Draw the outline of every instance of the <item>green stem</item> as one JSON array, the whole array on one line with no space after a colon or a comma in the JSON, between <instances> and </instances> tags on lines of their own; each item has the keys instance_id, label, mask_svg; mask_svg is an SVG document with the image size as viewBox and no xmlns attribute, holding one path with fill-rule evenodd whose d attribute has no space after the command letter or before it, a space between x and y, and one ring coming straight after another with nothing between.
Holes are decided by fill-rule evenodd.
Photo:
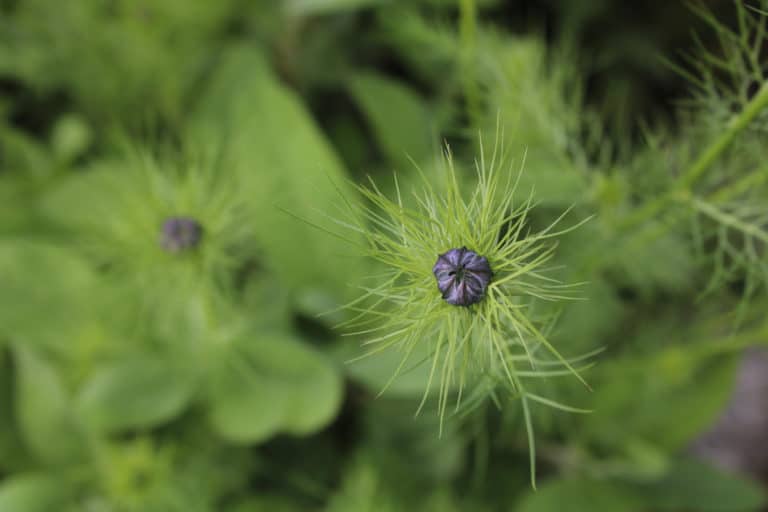
<instances>
[{"instance_id":1,"label":"green stem","mask_svg":"<svg viewBox=\"0 0 768 512\"><path fill-rule=\"evenodd\" d=\"M728 127L721 137L697 160L694 163L680 179L682 187L689 188L720 155L732 142L757 116L768 104L768 83L764 83L758 93L739 115L730 122Z\"/></svg>"},{"instance_id":2,"label":"green stem","mask_svg":"<svg viewBox=\"0 0 768 512\"><path fill-rule=\"evenodd\" d=\"M753 187L758 186L768 180L768 167L764 167L710 194L703 201L689 194L679 194L673 198L684 204L688 204L705 213L697 204L708 204L708 202L726 202ZM685 212L678 211L667 218L667 222L654 224L647 226L636 232L632 239L622 246L624 250L631 250L636 247L651 243L669 231L670 227L681 221L685 218ZM595 264L589 268L594 270ZM733 227L739 227L730 222Z\"/></svg>"},{"instance_id":3,"label":"green stem","mask_svg":"<svg viewBox=\"0 0 768 512\"><path fill-rule=\"evenodd\" d=\"M768 235L766 232L754 225L746 223L736 216L717 208L706 202L693 197L690 202L696 210L709 217L726 226L731 227L741 232L745 235L761 241L768 245Z\"/></svg>"},{"instance_id":4,"label":"green stem","mask_svg":"<svg viewBox=\"0 0 768 512\"><path fill-rule=\"evenodd\" d=\"M718 190L710 195L707 200L715 202L721 202L726 201L753 188L760 186L768 180L768 166L759 169L755 172L751 173L732 183Z\"/></svg>"},{"instance_id":5,"label":"green stem","mask_svg":"<svg viewBox=\"0 0 768 512\"><path fill-rule=\"evenodd\" d=\"M760 112L768 106L768 83L764 83L756 95L737 117L733 118L724 132L699 158L695 160L667 191L654 200L648 202L617 224L616 229L619 233L632 233L632 238L614 245L612 250L591 253L591 256L585 259L585 266L580 272L592 273L621 248L625 250L630 247L656 239L668 230L671 223L664 225L653 225L646 229L636 229L675 202L690 203L693 198L691 188L707 169L714 163L736 138L757 116ZM721 201L737 195L747 189L764 181L767 168L763 168L710 195L710 199Z\"/></svg>"},{"instance_id":6,"label":"green stem","mask_svg":"<svg viewBox=\"0 0 768 512\"><path fill-rule=\"evenodd\" d=\"M476 82L476 75L474 67L477 24L477 8L475 0L459 0L460 16L459 35L462 52L461 57L461 66L463 78L464 93L467 104L468 117L476 127L478 124L480 113L479 107L480 102L479 93Z\"/></svg>"},{"instance_id":7,"label":"green stem","mask_svg":"<svg viewBox=\"0 0 768 512\"><path fill-rule=\"evenodd\" d=\"M691 188L707 169L715 162L734 140L755 118L762 110L768 106L768 83L765 83L754 98L749 102L739 115L732 119L723 133L676 181L670 190L660 196L656 199L647 203L625 219L619 226L620 231L628 230L646 221L664 209L669 203L673 202L682 195L688 195Z\"/></svg>"},{"instance_id":8,"label":"green stem","mask_svg":"<svg viewBox=\"0 0 768 512\"><path fill-rule=\"evenodd\" d=\"M486 479L489 453L489 441L487 429L485 425L486 418L486 414L477 414L475 422L475 432L474 469L473 484L476 490L481 490ZM483 412L485 412L485 407L482 408Z\"/></svg>"}]
</instances>

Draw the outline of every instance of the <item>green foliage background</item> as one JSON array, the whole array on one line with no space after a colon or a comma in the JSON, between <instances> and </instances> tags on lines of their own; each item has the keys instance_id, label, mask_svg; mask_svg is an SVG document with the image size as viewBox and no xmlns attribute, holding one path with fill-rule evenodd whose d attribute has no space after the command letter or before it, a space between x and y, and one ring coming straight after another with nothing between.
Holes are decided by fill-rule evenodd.
<instances>
[{"instance_id":1,"label":"green foliage background","mask_svg":"<svg viewBox=\"0 0 768 512\"><path fill-rule=\"evenodd\" d=\"M707 9L658 0L640 15L619 2L506 2L499 0L66 0L0 0L0 511L512 511L757 511L767 503L760 475L732 474L692 455L690 443L709 428L729 401L744 349L768 342L766 286L768 282L768 102L764 5L712 1ZM568 222L594 218L560 240L554 271L564 282L582 282L579 301L537 304L541 317L557 317L549 337L566 357L603 348L585 375L594 392L558 376L536 384L561 400L594 410L579 416L535 404L539 489L531 489L525 427L516 401L496 406L492 400L448 420L440 437L434 406L413 417L428 380L424 365L400 376L383 396L376 397L400 361L396 351L346 363L361 353L359 338L334 327L348 318L335 308L353 298L375 269L356 250L355 242L329 236L341 197L358 202L353 184L372 176L383 191L393 191L392 171L406 193L419 179L417 165L429 177L445 140L466 172L479 154L478 132L491 141L496 134L514 160L526 159L518 193L536 200L530 223L540 229L572 206ZM203 226L203 239L195 250L168 254L158 242L163 221L172 216L193 217Z\"/></svg>"}]
</instances>

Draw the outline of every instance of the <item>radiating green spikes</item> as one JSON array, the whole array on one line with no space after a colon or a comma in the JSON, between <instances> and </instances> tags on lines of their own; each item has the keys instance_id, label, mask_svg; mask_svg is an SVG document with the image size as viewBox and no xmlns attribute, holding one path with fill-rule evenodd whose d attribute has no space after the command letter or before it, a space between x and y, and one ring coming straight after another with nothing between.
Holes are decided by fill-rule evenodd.
<instances>
[{"instance_id":1,"label":"radiating green spikes","mask_svg":"<svg viewBox=\"0 0 768 512\"><path fill-rule=\"evenodd\" d=\"M362 358L396 347L404 353L380 393L385 392L408 365L417 344L429 343L429 369L424 392L416 411L417 415L423 410L433 385L436 385L437 411L442 431L452 394L455 401L454 414L461 411L462 397L490 379L505 390L510 399L521 398L531 450L535 450L529 401L534 401L557 408L563 404L526 392L521 379L558 377L569 374L584 382L577 370L547 339L542 325L527 316L533 301L566 299L571 287L545 275L545 266L554 254L555 244L551 239L578 227L581 223L559 231L556 227L570 211L565 212L541 232L531 232L526 219L535 202L532 195L517 204L515 192L522 172L501 172L506 158L497 142L489 162L482 147L480 157L474 164L474 186L466 190L449 148L444 151L440 178L434 183L418 168L423 190L413 194L413 206L405 205L400 181L394 176L394 199L387 198L373 180L358 189L362 200L359 211L351 212L355 219L335 224L363 230L368 246L365 253L389 270L378 286L360 286L363 295L345 307L355 315L343 324L349 334L364 337L363 345L370 348ZM491 267L492 277L482 299L469 305L457 306L444 301L431 270L439 255L462 246L487 259ZM545 349L557 362L557 367L541 370L536 352ZM482 389L487 398L498 401L495 389ZM517 370L518 363L527 365L531 369ZM470 392L469 404L476 400L476 393Z\"/></svg>"},{"instance_id":2,"label":"radiating green spikes","mask_svg":"<svg viewBox=\"0 0 768 512\"><path fill-rule=\"evenodd\" d=\"M520 398L522 406L527 437L529 449L529 467L531 484L534 489L536 489L536 451L534 430L529 407L526 395L522 394Z\"/></svg>"}]
</instances>

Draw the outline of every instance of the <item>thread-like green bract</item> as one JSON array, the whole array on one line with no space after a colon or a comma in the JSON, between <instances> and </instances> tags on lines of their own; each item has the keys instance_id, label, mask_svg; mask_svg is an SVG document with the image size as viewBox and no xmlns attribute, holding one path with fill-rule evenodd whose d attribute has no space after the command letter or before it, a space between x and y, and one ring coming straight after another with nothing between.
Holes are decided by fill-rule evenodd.
<instances>
[{"instance_id":1,"label":"thread-like green bract","mask_svg":"<svg viewBox=\"0 0 768 512\"><path fill-rule=\"evenodd\" d=\"M393 198L387 197L374 182L358 187L364 206L347 203L351 220L338 220L338 224L358 232L368 241L364 252L383 269L373 284L364 286L362 296L345 306L353 316L343 325L364 338L365 357L391 348L402 351L401 363L382 392L402 371L424 359L412 355L428 353L429 372L420 411L434 383L439 383L438 409L442 424L450 400L457 409L477 403L500 388L508 391L507 395L521 400L532 450L533 439L528 400L571 411L581 411L526 391L525 379L572 374L584 383L576 368L545 337L547 323L532 316L531 305L540 300L551 301L572 298L572 287L548 276L546 269L555 247L553 238L578 226L555 230L563 215L545 229L532 233L528 220L533 198L520 201L515 189L521 173L495 149L487 161L483 155L476 164L475 175L463 180L455 166L450 151L446 151L436 178L431 179L420 169L422 189L405 198L396 177Z\"/></svg>"}]
</instances>

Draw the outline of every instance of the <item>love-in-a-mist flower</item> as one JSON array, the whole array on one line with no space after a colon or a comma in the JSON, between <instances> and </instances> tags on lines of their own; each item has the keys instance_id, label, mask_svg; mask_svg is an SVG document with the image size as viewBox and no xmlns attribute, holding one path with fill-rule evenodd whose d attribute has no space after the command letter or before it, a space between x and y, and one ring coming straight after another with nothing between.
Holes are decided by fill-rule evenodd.
<instances>
[{"instance_id":1,"label":"love-in-a-mist flower","mask_svg":"<svg viewBox=\"0 0 768 512\"><path fill-rule=\"evenodd\" d=\"M171 253L176 253L195 248L199 243L203 232L202 227L198 221L191 217L177 216L171 216L164 220L161 230L160 238L159 242L162 248Z\"/></svg>"},{"instance_id":2,"label":"love-in-a-mist flower","mask_svg":"<svg viewBox=\"0 0 768 512\"><path fill-rule=\"evenodd\" d=\"M71 229L81 248L120 285L130 290L142 310L153 311L160 318L166 319L172 316L168 311L181 309L201 295L222 296L233 289L237 268L255 252L247 196L232 175L201 147L199 156L186 149L178 153L158 154L143 148L131 148L120 157L95 162L86 172L71 176L46 197L45 209L63 225Z\"/></svg>"},{"instance_id":3,"label":"love-in-a-mist flower","mask_svg":"<svg viewBox=\"0 0 768 512\"><path fill-rule=\"evenodd\" d=\"M534 401L565 410L577 410L528 391L526 380L571 374L584 382L572 362L562 357L545 335L547 323L536 319L530 310L533 301L568 299L570 288L545 274L555 246L553 238L577 226L558 231L554 228L562 216L545 229L533 233L528 226L528 214L532 207L531 197L517 204L515 190L521 172L504 162L499 149L476 163L476 175L463 179L455 168L450 152L446 151L438 175L431 179L421 170L422 189L405 198L396 177L393 198L389 198L373 183L359 187L365 207L347 203L352 220L338 223L361 233L368 243L364 251L384 269L373 284L363 287L362 296L345 307L354 314L345 326L365 338L366 357L390 348L402 351L402 360L389 383L407 368L424 360L420 354L428 353L429 372L420 411L434 383L439 383L437 403L442 424L449 401L454 401L457 409L503 389L521 402L532 450L533 438L529 401Z\"/></svg>"}]
</instances>

